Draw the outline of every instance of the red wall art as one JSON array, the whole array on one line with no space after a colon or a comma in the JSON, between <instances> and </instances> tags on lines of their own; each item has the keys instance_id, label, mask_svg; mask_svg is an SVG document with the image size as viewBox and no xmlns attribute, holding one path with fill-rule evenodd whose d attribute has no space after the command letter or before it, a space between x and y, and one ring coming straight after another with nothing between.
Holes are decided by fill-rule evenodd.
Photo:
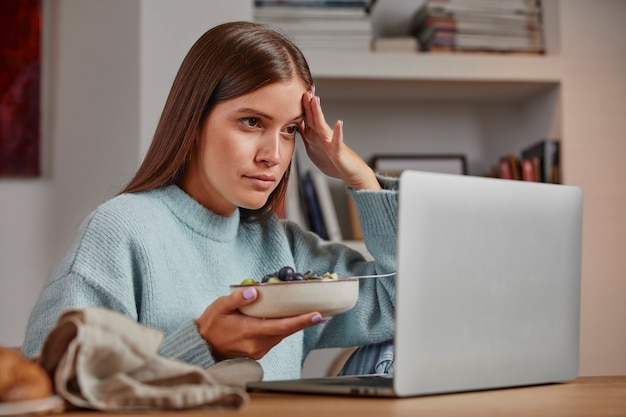
<instances>
[{"instance_id":1,"label":"red wall art","mask_svg":"<svg viewBox=\"0 0 626 417\"><path fill-rule=\"evenodd\" d=\"M41 0L0 0L0 177L31 177L40 175L40 88L41 48Z\"/></svg>"}]
</instances>

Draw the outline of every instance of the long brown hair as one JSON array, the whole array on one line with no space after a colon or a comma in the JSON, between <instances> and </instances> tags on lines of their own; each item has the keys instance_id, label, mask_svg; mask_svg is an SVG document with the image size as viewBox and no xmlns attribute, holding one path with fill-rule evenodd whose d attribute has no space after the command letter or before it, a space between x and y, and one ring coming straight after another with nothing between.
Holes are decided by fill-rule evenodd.
<instances>
[{"instance_id":1,"label":"long brown hair","mask_svg":"<svg viewBox=\"0 0 626 417\"><path fill-rule=\"evenodd\" d=\"M159 121L152 142L142 163L134 177L121 193L127 193L143 191L180 183L189 160L200 136L201 126L216 103L244 95L268 84L300 78L308 88L314 83L307 63L300 50L286 37L262 25L249 22L232 22L219 25L205 32L190 49L183 61L176 76ZM258 221L269 218L273 210L284 201L290 169L286 173L263 207L256 210L240 209L242 221Z\"/></svg>"}]
</instances>

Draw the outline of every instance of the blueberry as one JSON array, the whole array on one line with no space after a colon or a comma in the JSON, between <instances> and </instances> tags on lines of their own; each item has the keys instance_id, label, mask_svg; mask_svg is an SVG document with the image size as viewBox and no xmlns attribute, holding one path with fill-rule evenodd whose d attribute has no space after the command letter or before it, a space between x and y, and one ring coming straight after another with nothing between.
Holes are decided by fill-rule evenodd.
<instances>
[{"instance_id":1,"label":"blueberry","mask_svg":"<svg viewBox=\"0 0 626 417\"><path fill-rule=\"evenodd\" d=\"M295 272L293 268L289 266L284 266L278 271L277 275L280 280L284 281L288 281L290 276L294 274L294 272Z\"/></svg>"},{"instance_id":2,"label":"blueberry","mask_svg":"<svg viewBox=\"0 0 626 417\"><path fill-rule=\"evenodd\" d=\"M274 274L268 274L263 277L261 281L262 283L266 283L268 282L270 278L275 278L276 276L275 272Z\"/></svg>"},{"instance_id":3,"label":"blueberry","mask_svg":"<svg viewBox=\"0 0 626 417\"><path fill-rule=\"evenodd\" d=\"M289 276L289 281L300 281L304 280L304 278L303 274L298 272L294 272L293 274Z\"/></svg>"}]
</instances>

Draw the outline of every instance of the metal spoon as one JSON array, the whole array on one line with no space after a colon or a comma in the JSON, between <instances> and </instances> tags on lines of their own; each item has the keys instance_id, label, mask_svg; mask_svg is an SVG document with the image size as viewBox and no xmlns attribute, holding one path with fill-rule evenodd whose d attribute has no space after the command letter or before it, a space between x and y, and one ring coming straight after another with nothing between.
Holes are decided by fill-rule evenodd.
<instances>
[{"instance_id":1,"label":"metal spoon","mask_svg":"<svg viewBox=\"0 0 626 417\"><path fill-rule=\"evenodd\" d=\"M378 278L389 277L397 274L396 273L395 271L390 273L380 274L366 275L356 276L346 277L349 278L365 279L374 278Z\"/></svg>"}]
</instances>

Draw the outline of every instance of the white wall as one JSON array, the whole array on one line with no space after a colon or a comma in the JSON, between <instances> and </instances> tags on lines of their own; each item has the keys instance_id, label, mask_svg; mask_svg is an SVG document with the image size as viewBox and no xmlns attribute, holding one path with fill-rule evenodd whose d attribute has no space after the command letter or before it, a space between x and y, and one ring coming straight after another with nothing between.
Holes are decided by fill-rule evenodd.
<instances>
[{"instance_id":1,"label":"white wall","mask_svg":"<svg viewBox=\"0 0 626 417\"><path fill-rule=\"evenodd\" d=\"M135 168L138 150L138 65L136 57L139 47L136 23L140 16L137 2L113 1L43 1L43 14L42 113L43 123L42 144L44 148L44 174L40 178L28 180L1 179L0 184L0 310L0 345L21 345L26 321L46 275L64 251L82 218L100 202L114 194L124 183Z\"/></svg>"},{"instance_id":2,"label":"white wall","mask_svg":"<svg viewBox=\"0 0 626 417\"><path fill-rule=\"evenodd\" d=\"M217 24L235 20L252 20L252 3L248 0L238 0L218 1L196 0L175 1L169 0L141 0L141 30L140 37L142 41L140 73L141 104L140 156L144 155L148 148L164 103L179 66L190 47L206 30Z\"/></svg>"},{"instance_id":3,"label":"white wall","mask_svg":"<svg viewBox=\"0 0 626 417\"><path fill-rule=\"evenodd\" d=\"M564 150L564 175L568 182L582 186L585 195L583 260L581 374L626 374L626 171L623 166L626 155L626 26L622 23L626 13L626 2L619 0L605 0L590 2L583 0L568 0L561 2L561 30L564 83L562 100L564 117L563 136L567 141Z\"/></svg>"}]
</instances>

